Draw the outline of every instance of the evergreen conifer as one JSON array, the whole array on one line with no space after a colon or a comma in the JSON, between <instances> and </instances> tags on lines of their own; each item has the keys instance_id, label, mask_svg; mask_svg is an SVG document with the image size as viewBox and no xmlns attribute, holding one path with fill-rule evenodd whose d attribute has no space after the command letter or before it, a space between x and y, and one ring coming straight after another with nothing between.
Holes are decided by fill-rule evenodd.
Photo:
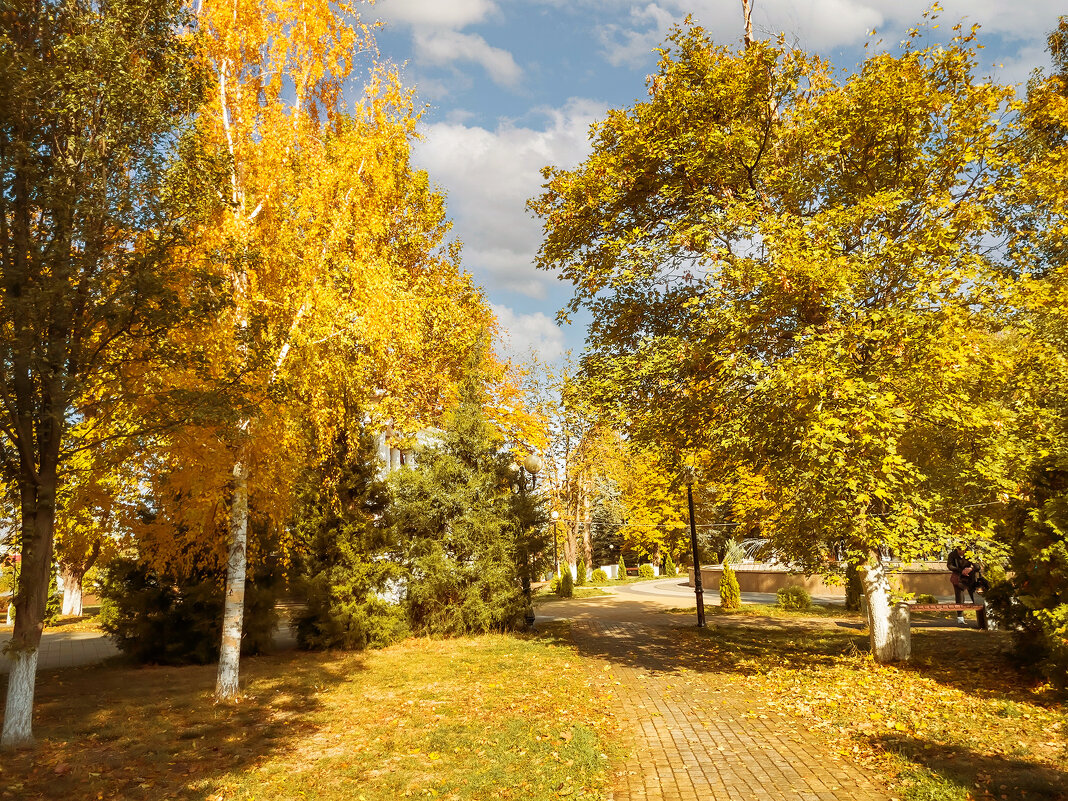
<instances>
[{"instance_id":1,"label":"evergreen conifer","mask_svg":"<svg viewBox=\"0 0 1068 801\"><path fill-rule=\"evenodd\" d=\"M725 561L722 566L723 570L721 576L719 593L721 607L725 609L736 609L740 608L740 590L736 575L729 563Z\"/></svg>"},{"instance_id":2,"label":"evergreen conifer","mask_svg":"<svg viewBox=\"0 0 1068 801\"><path fill-rule=\"evenodd\" d=\"M295 620L299 646L308 649L329 648L357 649L387 645L407 634L406 615L395 599L387 600L389 587L397 586L401 569L388 555L390 550L389 531L380 521L389 501L386 485L378 479L373 440L369 432L357 430L354 444L345 430L336 436L320 466L306 473L299 493L295 529L295 588L306 604Z\"/></svg>"},{"instance_id":3,"label":"evergreen conifer","mask_svg":"<svg viewBox=\"0 0 1068 801\"><path fill-rule=\"evenodd\" d=\"M678 571L670 552L666 556L664 563L664 575L670 577L676 576Z\"/></svg>"},{"instance_id":4,"label":"evergreen conifer","mask_svg":"<svg viewBox=\"0 0 1068 801\"><path fill-rule=\"evenodd\" d=\"M406 569L408 619L415 630L426 633L455 634L520 628L530 606L525 588L543 565L536 564L539 554L551 553L544 541L546 515L539 498L522 487L523 475L512 470L514 455L505 450L501 437L484 416L482 388L477 370L473 370L462 388L458 406L447 416L440 446L424 449L415 468L397 471L391 475L393 501L389 514L399 556Z\"/></svg>"}]
</instances>

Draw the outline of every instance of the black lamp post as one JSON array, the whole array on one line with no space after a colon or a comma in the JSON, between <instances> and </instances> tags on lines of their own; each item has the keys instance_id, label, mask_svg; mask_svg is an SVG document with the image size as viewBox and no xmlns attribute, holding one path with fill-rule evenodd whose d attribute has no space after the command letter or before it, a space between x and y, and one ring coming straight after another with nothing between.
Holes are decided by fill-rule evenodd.
<instances>
[{"instance_id":1,"label":"black lamp post","mask_svg":"<svg viewBox=\"0 0 1068 801\"><path fill-rule=\"evenodd\" d=\"M699 549L696 530L694 506L692 489L694 480L694 470L687 466L684 470L684 478L687 484L687 493L693 563L697 616L697 627L706 627L703 599L703 590Z\"/></svg>"},{"instance_id":2,"label":"black lamp post","mask_svg":"<svg viewBox=\"0 0 1068 801\"><path fill-rule=\"evenodd\" d=\"M560 516L558 511L552 510L551 515L553 530L554 562L554 575L559 577L560 573L560 569L558 556L557 539L557 522Z\"/></svg>"},{"instance_id":3,"label":"black lamp post","mask_svg":"<svg viewBox=\"0 0 1068 801\"><path fill-rule=\"evenodd\" d=\"M522 586L526 604L525 621L528 629L534 629L535 617L532 601L532 590L531 586L532 578L531 560L532 556L529 552L527 543L524 543L524 570L522 578ZM531 491L534 491L536 484L536 475L542 467L542 460L534 454L530 454L523 461L521 465L514 465L512 469L516 471L521 494L525 496L526 492L525 481L523 474L524 469L531 474Z\"/></svg>"}]
</instances>

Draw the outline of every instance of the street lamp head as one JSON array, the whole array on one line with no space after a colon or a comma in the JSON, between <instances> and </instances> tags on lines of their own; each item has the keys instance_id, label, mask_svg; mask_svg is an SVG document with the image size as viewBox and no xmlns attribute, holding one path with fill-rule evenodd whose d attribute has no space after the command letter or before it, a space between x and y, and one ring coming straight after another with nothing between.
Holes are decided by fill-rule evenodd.
<instances>
[{"instance_id":1,"label":"street lamp head","mask_svg":"<svg viewBox=\"0 0 1068 801\"><path fill-rule=\"evenodd\" d=\"M551 518L554 522L558 520L560 516L558 511L552 509L551 514L550 513Z\"/></svg>"},{"instance_id":2,"label":"street lamp head","mask_svg":"<svg viewBox=\"0 0 1068 801\"><path fill-rule=\"evenodd\" d=\"M542 467L542 461L536 454L530 454L525 459L523 463L523 467L532 474L537 474Z\"/></svg>"}]
</instances>

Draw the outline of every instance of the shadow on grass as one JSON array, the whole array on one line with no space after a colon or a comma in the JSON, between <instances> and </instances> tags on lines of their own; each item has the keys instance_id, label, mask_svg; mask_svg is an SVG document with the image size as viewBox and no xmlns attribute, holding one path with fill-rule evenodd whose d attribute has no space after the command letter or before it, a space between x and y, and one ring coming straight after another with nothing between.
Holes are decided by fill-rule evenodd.
<instances>
[{"instance_id":1,"label":"shadow on grass","mask_svg":"<svg viewBox=\"0 0 1068 801\"><path fill-rule=\"evenodd\" d=\"M871 738L872 743L882 749L899 754L911 764L923 768L966 791L983 786L993 798L1006 798L1018 801L1029 799L1040 801L1062 801L1068 798L1065 788L1068 783L1068 773L1025 759L979 753L965 748L936 744L902 734L888 733ZM914 780L922 784L922 777Z\"/></svg>"},{"instance_id":2,"label":"shadow on grass","mask_svg":"<svg viewBox=\"0 0 1068 801\"><path fill-rule=\"evenodd\" d=\"M0 796L30 799L205 799L212 793L213 781L226 774L249 769L314 730L313 716L320 706L315 696L319 690L344 682L363 669L361 655L287 653L242 659L242 682L245 694L239 704L214 704L215 666L131 668L107 666L42 672L38 677L35 716L36 747L5 754L0 781Z\"/></svg>"}]
</instances>

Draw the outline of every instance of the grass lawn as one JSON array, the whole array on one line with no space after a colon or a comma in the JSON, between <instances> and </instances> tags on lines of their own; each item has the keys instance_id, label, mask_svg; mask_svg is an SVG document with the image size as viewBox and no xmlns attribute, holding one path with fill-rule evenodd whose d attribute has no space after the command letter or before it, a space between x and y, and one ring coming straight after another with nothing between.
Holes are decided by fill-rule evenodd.
<instances>
[{"instance_id":1,"label":"grass lawn","mask_svg":"<svg viewBox=\"0 0 1068 801\"><path fill-rule=\"evenodd\" d=\"M609 773L609 698L600 678L587 671L567 641L543 633L540 637L494 636L448 640L414 639L382 651L347 654L286 653L243 660L246 697L237 705L213 704L214 666L173 668L99 667L46 672L39 676L35 722L38 748L5 755L0 770L0 796L21 799L338 799L369 801L403 798L499 799L602 798Z\"/></svg>"},{"instance_id":2,"label":"grass lawn","mask_svg":"<svg viewBox=\"0 0 1068 801\"><path fill-rule=\"evenodd\" d=\"M679 656L713 685L740 681L748 692L766 697L769 709L803 717L811 728L824 734L840 752L889 777L892 795L905 801L965 801L969 799L1048 800L1068 798L1068 722L1061 696L1017 670L1006 658L1007 633L948 628L913 631L913 660L905 666L878 666L869 657L867 636L854 621L843 627L752 625L711 626L704 630L685 630Z\"/></svg>"}]
</instances>

